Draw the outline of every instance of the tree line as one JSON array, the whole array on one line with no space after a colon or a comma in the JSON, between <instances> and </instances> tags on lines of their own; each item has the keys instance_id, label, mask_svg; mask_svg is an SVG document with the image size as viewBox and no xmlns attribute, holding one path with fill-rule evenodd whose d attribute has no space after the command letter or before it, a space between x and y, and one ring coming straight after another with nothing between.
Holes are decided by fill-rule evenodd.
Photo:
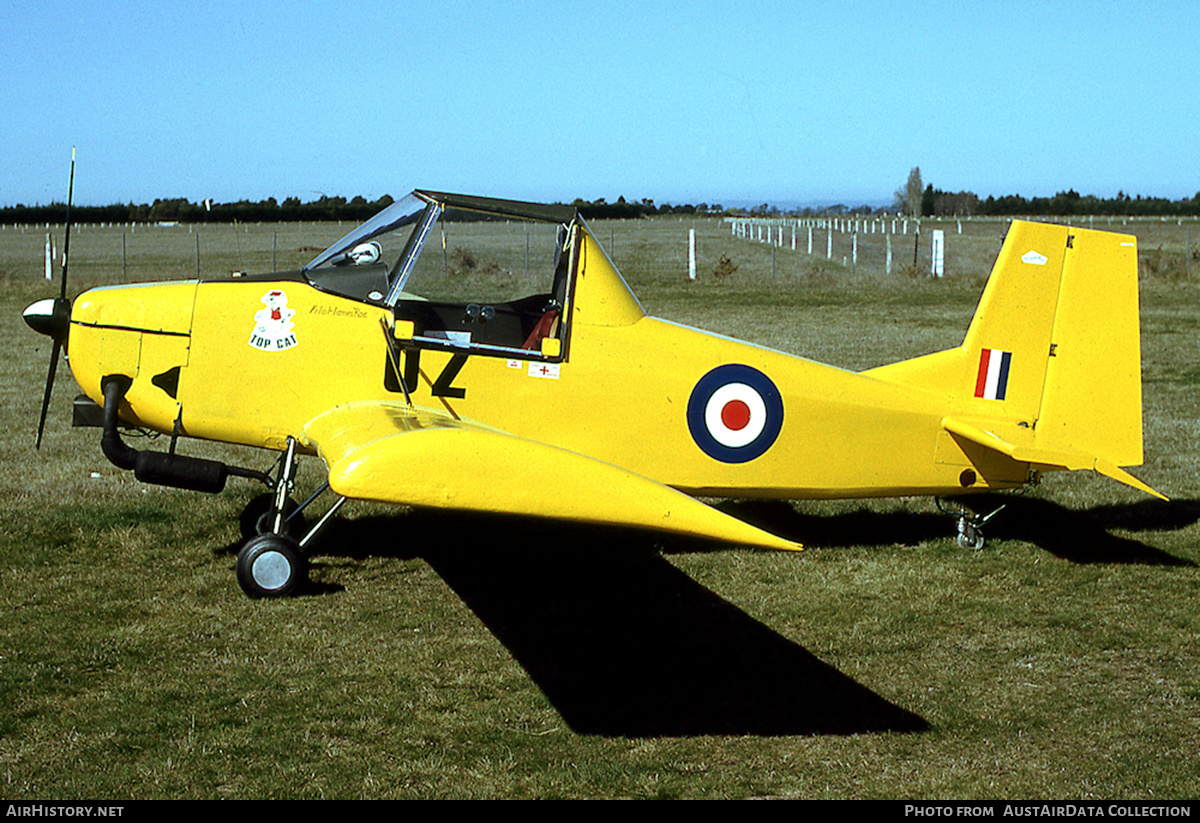
<instances>
[{"instance_id":1,"label":"tree line","mask_svg":"<svg viewBox=\"0 0 1200 823\"><path fill-rule=\"evenodd\" d=\"M1094 195L1081 195L1073 189L1057 193L1051 197L1036 197L1028 198L1015 194L981 199L972 192L945 192L928 185L922 193L921 216L1007 216L1011 215L1088 216L1200 216L1200 192L1191 198L1172 201L1166 198L1131 196L1122 191L1112 198L1101 198Z\"/></svg>"},{"instance_id":2,"label":"tree line","mask_svg":"<svg viewBox=\"0 0 1200 823\"><path fill-rule=\"evenodd\" d=\"M1050 196L1028 198L1015 194L982 198L970 191L949 192L921 183L919 168L914 168L907 184L896 192L892 206L877 207L864 205L852 208L841 204L785 210L768 203L748 208L726 208L719 204L657 204L651 199L627 200L622 196L612 203L603 198L590 201L578 197L572 203L586 219L631 219L667 215L809 216L898 213L916 217L1041 215L1056 216L1084 215L1109 216L1200 216L1200 192L1191 198L1172 201L1166 198L1135 196L1120 192L1112 199L1080 194L1073 189ZM309 221L364 221L394 201L389 194L374 200L324 196L305 203L296 197L224 203L206 201L195 203L183 198L157 199L152 203L72 207L72 221L84 223L178 222L185 223L286 222ZM64 202L45 205L0 207L0 224L63 223L67 214Z\"/></svg>"},{"instance_id":3,"label":"tree line","mask_svg":"<svg viewBox=\"0 0 1200 823\"><path fill-rule=\"evenodd\" d=\"M94 223L167 222L202 223L328 221L339 220L355 222L364 221L395 201L389 194L375 200L368 200L360 195L352 198L322 196L306 203L293 196L280 202L273 197L260 201L243 200L229 203L206 201L195 203L183 198L157 199L151 204L114 204L102 206L72 206L72 217L75 222ZM637 218L671 214L722 214L726 210L719 204L656 204L651 198L628 202L623 196L611 204L604 197L591 201L577 198L572 203L586 219L608 219ZM63 223L67 214L65 203L55 202L47 205L0 207L0 224Z\"/></svg>"},{"instance_id":4,"label":"tree line","mask_svg":"<svg viewBox=\"0 0 1200 823\"><path fill-rule=\"evenodd\" d=\"M910 216L1001 216L1024 215L1069 216L1195 216L1200 215L1200 191L1192 197L1173 201L1167 198L1132 196L1120 190L1113 198L1101 198L1094 195L1081 195L1073 189L1057 193L1051 197L1027 198L1017 194L982 198L970 191L949 192L922 183L919 166L911 170L906 185L896 191L892 210Z\"/></svg>"},{"instance_id":5,"label":"tree line","mask_svg":"<svg viewBox=\"0 0 1200 823\"><path fill-rule=\"evenodd\" d=\"M151 204L115 204L100 206L72 206L72 221L83 223L179 222L190 223L279 222L347 220L353 222L364 221L394 201L389 194L371 202L362 196L351 198L323 196L310 202L302 202L293 196L280 202L273 197L258 202L245 200L228 203L205 201L194 203L184 198L157 199ZM15 224L63 223L66 216L66 204L54 202L48 205L25 206L19 205L0 209L0 223Z\"/></svg>"}]
</instances>

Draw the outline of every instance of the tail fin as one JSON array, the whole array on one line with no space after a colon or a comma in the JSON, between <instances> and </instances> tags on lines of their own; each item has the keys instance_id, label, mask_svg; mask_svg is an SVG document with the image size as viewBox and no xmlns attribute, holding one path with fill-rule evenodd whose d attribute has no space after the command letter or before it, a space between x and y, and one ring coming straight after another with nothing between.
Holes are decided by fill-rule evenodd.
<instances>
[{"instance_id":1,"label":"tail fin","mask_svg":"<svg viewBox=\"0 0 1200 823\"><path fill-rule=\"evenodd\" d=\"M981 412L1001 411L1004 416L1031 424L1039 419L1046 379L1046 365L1057 348L1054 331L1068 246L1068 230L1065 226L1013 222L962 346L971 372L956 393L983 400Z\"/></svg>"},{"instance_id":2,"label":"tail fin","mask_svg":"<svg viewBox=\"0 0 1200 823\"><path fill-rule=\"evenodd\" d=\"M870 371L871 376L946 394L951 403L946 429L1023 462L1061 468L1091 468L1141 489L1158 494L1116 467L1138 465L1143 461L1140 356L1136 239L1132 236L1014 220L962 347Z\"/></svg>"}]
</instances>

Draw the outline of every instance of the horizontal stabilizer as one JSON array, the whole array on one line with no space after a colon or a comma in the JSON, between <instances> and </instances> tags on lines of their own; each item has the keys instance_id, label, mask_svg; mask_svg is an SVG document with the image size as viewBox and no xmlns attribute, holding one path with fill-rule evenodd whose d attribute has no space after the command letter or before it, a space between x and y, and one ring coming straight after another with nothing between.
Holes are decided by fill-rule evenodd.
<instances>
[{"instance_id":1,"label":"horizontal stabilizer","mask_svg":"<svg viewBox=\"0 0 1200 823\"><path fill-rule=\"evenodd\" d=\"M798 550L801 546L738 520L660 483L605 462L430 411L378 403L343 406L312 420L305 431L328 465L331 489L345 497L409 505L533 516L620 526L634 526L771 549Z\"/></svg>"},{"instance_id":2,"label":"horizontal stabilizer","mask_svg":"<svg viewBox=\"0 0 1200 823\"><path fill-rule=\"evenodd\" d=\"M943 420L943 427L951 434L1005 455L1016 461L1070 470L1093 470L1129 486L1164 500L1168 498L1106 459L1069 448L1042 448L1037 445L1035 433L1030 429L1017 425L990 421L978 425L959 419L948 417Z\"/></svg>"}]
</instances>

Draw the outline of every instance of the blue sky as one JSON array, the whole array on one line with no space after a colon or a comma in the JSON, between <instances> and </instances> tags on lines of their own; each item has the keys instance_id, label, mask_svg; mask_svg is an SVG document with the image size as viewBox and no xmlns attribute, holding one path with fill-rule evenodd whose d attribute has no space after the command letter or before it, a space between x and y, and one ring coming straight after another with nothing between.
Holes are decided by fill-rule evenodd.
<instances>
[{"instance_id":1,"label":"blue sky","mask_svg":"<svg viewBox=\"0 0 1200 823\"><path fill-rule=\"evenodd\" d=\"M659 202L888 202L914 165L938 189L1045 196L1069 188L1106 197L1121 191L1179 199L1200 192L1200 8L1189 2L753 2L388 2L34 2L0 1L1 206L63 200L71 145L78 146L76 203L102 204L181 196L193 201L399 194L418 187L533 200L651 198Z\"/></svg>"}]
</instances>

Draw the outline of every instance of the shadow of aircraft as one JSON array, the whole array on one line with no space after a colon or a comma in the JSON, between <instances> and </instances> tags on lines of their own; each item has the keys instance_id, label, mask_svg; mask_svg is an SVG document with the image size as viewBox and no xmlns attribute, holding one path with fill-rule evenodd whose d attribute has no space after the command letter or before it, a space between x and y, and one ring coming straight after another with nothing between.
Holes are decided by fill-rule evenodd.
<instances>
[{"instance_id":1,"label":"shadow of aircraft","mask_svg":"<svg viewBox=\"0 0 1200 823\"><path fill-rule=\"evenodd\" d=\"M511 652L575 732L628 737L715 735L773 736L926 731L926 720L887 701L702 586L666 561L660 553L704 550L714 545L677 536L518 517L420 510L402 514L333 521L320 539L315 554L363 558L379 554L424 559ZM1200 500L1146 501L1076 510L1034 496L985 494L962 499L979 513L1006 507L986 528L990 538L1026 541L1071 562L1190 566L1197 565L1132 538L1109 533L1179 530L1200 521ZM717 507L753 524L814 547L904 544L954 537L954 519L945 513L859 510L838 514L805 514L784 501L729 501ZM340 588L313 582L305 594L326 594Z\"/></svg>"},{"instance_id":2,"label":"shadow of aircraft","mask_svg":"<svg viewBox=\"0 0 1200 823\"><path fill-rule=\"evenodd\" d=\"M1025 541L1070 562L1082 564L1133 564L1175 566L1196 566L1191 562L1132 538L1110 533L1110 528L1130 532L1182 530L1200 520L1200 500L1163 501L1155 499L1075 510L1049 500L1021 495L986 494L961 498L960 502L976 512L989 513L1004 504L1005 509L985 526L988 540L1004 539ZM814 547L839 547L886 544L916 544L923 541L954 538L955 518L942 513L906 511L902 509L881 512L864 509L840 514L806 514L795 510L789 503L772 501L735 501L718 505L723 511L772 532Z\"/></svg>"},{"instance_id":3,"label":"shadow of aircraft","mask_svg":"<svg viewBox=\"0 0 1200 823\"><path fill-rule=\"evenodd\" d=\"M658 554L659 536L643 532L513 517L419 511L395 517L369 517L332 524L316 554L355 554L367 547L434 546L419 553L514 656L573 730L577 733L628 737L718 735L784 736L926 730L926 720L882 698L689 578Z\"/></svg>"}]
</instances>

